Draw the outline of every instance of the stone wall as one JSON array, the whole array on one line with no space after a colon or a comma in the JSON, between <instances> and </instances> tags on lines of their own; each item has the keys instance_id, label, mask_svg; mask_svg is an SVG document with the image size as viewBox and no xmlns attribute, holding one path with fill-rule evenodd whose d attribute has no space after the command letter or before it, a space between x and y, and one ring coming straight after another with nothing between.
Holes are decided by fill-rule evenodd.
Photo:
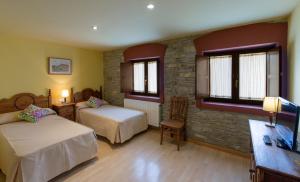
<instances>
[{"instance_id":1,"label":"stone wall","mask_svg":"<svg viewBox=\"0 0 300 182\"><path fill-rule=\"evenodd\" d=\"M122 106L123 106L124 94L120 93L120 64L123 60L123 51L125 50L117 50L115 51L106 52L103 54L104 74L104 90L103 88L104 97L107 101L115 105Z\"/></svg>"},{"instance_id":2,"label":"stone wall","mask_svg":"<svg viewBox=\"0 0 300 182\"><path fill-rule=\"evenodd\" d=\"M208 143L236 150L247 153L249 150L249 130L248 119L263 119L257 116L234 113L200 109L196 107L195 98L195 59L196 51L193 43L194 37L184 38L160 42L168 46L166 53L164 69L165 69L165 102L162 107L163 114L162 112L163 119L169 118L168 117L170 101L170 97L174 95L181 95L189 97L189 106L187 124L188 137L196 138ZM116 50L114 51L104 52L104 98L113 104L122 106L123 104L124 94L120 93L120 64L123 60L123 50Z\"/></svg>"}]
</instances>

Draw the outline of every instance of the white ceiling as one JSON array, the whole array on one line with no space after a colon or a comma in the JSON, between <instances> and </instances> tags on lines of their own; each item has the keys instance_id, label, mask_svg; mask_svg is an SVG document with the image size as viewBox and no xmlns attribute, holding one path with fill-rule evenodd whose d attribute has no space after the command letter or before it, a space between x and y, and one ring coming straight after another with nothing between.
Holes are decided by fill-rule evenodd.
<instances>
[{"instance_id":1,"label":"white ceiling","mask_svg":"<svg viewBox=\"0 0 300 182\"><path fill-rule=\"evenodd\" d=\"M30 37L83 47L104 50L153 41L178 37L191 34L196 34L225 27L262 21L287 16L296 6L299 0L0 0L0 31L18 34ZM151 11L145 8L150 1L155 5L155 9ZM96 24L100 27L98 31L92 31L92 26Z\"/></svg>"}]
</instances>

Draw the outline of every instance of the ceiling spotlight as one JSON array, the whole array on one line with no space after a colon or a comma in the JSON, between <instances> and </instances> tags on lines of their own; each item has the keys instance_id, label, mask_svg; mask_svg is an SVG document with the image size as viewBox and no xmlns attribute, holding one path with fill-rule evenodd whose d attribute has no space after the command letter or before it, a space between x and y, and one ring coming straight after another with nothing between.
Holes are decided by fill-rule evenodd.
<instances>
[{"instance_id":1,"label":"ceiling spotlight","mask_svg":"<svg viewBox=\"0 0 300 182\"><path fill-rule=\"evenodd\" d=\"M98 26L97 25L93 25L92 28L95 32L96 31L98 30Z\"/></svg>"},{"instance_id":2,"label":"ceiling spotlight","mask_svg":"<svg viewBox=\"0 0 300 182\"><path fill-rule=\"evenodd\" d=\"M151 3L147 5L147 8L151 10L153 10L155 8L154 4L151 4Z\"/></svg>"}]
</instances>

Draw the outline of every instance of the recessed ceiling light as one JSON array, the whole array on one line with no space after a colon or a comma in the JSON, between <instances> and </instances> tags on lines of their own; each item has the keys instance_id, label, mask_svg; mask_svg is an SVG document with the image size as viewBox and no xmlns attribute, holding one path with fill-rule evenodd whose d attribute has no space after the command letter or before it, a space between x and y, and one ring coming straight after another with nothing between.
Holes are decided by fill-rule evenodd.
<instances>
[{"instance_id":1,"label":"recessed ceiling light","mask_svg":"<svg viewBox=\"0 0 300 182\"><path fill-rule=\"evenodd\" d=\"M98 30L98 26L97 25L93 25L92 28L95 32L96 31Z\"/></svg>"},{"instance_id":2,"label":"recessed ceiling light","mask_svg":"<svg viewBox=\"0 0 300 182\"><path fill-rule=\"evenodd\" d=\"M147 8L151 10L153 10L155 8L154 4L151 4L151 3L147 5Z\"/></svg>"}]
</instances>

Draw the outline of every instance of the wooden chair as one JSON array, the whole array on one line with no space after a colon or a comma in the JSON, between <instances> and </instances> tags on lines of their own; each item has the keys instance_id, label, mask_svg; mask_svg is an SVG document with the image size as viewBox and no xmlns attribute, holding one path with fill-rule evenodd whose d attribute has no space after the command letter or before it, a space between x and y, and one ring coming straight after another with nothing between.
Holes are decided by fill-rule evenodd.
<instances>
[{"instance_id":1,"label":"wooden chair","mask_svg":"<svg viewBox=\"0 0 300 182\"><path fill-rule=\"evenodd\" d=\"M171 104L170 109L169 118L167 121L163 121L160 123L161 127L161 139L160 144L162 145L164 133L170 133L171 137L176 136L177 144L177 149L179 152L181 136L182 138L182 135L185 141L186 139L186 122L188 106L188 98L186 97L179 97L173 96L171 99Z\"/></svg>"}]
</instances>

